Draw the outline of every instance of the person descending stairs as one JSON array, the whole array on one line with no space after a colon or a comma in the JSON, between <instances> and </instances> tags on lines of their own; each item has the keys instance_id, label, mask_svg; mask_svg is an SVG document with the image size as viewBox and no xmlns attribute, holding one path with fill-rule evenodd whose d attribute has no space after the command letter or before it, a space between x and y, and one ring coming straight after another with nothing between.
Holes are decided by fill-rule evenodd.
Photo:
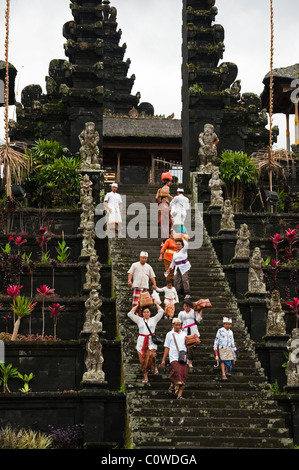
<instances>
[{"instance_id":1,"label":"person descending stairs","mask_svg":"<svg viewBox=\"0 0 299 470\"><path fill-rule=\"evenodd\" d=\"M281 449L292 448L293 444L285 425L285 420L274 399L268 383L257 357L235 301L227 282L205 227L203 227L203 241L200 248L189 250L189 260L191 264L190 279L191 296L193 301L203 298L209 298L213 307L203 310L203 319L198 325L201 341L190 369L182 401L168 394L170 369L168 365L163 369L161 365L164 347L158 346L157 358L158 374L149 373L149 380L146 384L142 382L143 377L140 367L136 350L136 340L138 333L136 326L127 316L132 304L132 290L128 285L128 277L127 272L132 263L138 261L141 250L146 250L149 256L148 262L155 271L157 287L165 286L164 265L158 260L161 247L161 239L151 236L149 224L153 224L148 210L155 201L156 186L150 185L146 187L121 185L118 192L126 197L126 206L140 202L146 207L140 227L147 230L148 234L146 238L129 238L113 239L109 241L118 328L122 352L122 374L126 392L128 421L127 447L138 449L212 449L220 448L249 449L257 448L270 449ZM221 380L220 368L215 361L213 346L216 333L225 316L231 318L236 345L239 349L232 376L226 381ZM157 325L156 332L163 340L172 327L170 319L164 318ZM182 300L176 307L175 317L182 308ZM127 224L134 223L134 216L128 217Z\"/></svg>"}]
</instances>

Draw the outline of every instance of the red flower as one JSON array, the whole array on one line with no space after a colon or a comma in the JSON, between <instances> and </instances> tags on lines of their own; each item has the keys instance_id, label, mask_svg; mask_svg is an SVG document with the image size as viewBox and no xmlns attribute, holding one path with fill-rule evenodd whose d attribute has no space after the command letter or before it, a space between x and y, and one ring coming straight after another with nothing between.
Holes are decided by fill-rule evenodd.
<instances>
[{"instance_id":1,"label":"red flower","mask_svg":"<svg viewBox=\"0 0 299 470\"><path fill-rule=\"evenodd\" d=\"M14 300L19 294L19 293L23 286L12 285L14 286L9 285L7 288L7 294L11 296Z\"/></svg>"},{"instance_id":2,"label":"red flower","mask_svg":"<svg viewBox=\"0 0 299 470\"><path fill-rule=\"evenodd\" d=\"M270 261L272 267L274 268L278 268L281 264L281 262L274 259L271 259L271 263Z\"/></svg>"},{"instance_id":3,"label":"red flower","mask_svg":"<svg viewBox=\"0 0 299 470\"><path fill-rule=\"evenodd\" d=\"M56 318L60 313L61 312L65 310L65 306L62 306L58 303L53 303L51 308L50 306L49 309L52 315Z\"/></svg>"},{"instance_id":4,"label":"red flower","mask_svg":"<svg viewBox=\"0 0 299 470\"><path fill-rule=\"evenodd\" d=\"M54 289L50 289L48 286L44 285L43 285L41 286L39 287L41 288L37 288L37 291L44 297L45 297L50 294L54 293Z\"/></svg>"},{"instance_id":5,"label":"red flower","mask_svg":"<svg viewBox=\"0 0 299 470\"><path fill-rule=\"evenodd\" d=\"M295 298L294 296L293 301L289 302L285 302L285 304L290 306L292 309L293 313L298 313L299 309L299 298Z\"/></svg>"},{"instance_id":6,"label":"red flower","mask_svg":"<svg viewBox=\"0 0 299 470\"><path fill-rule=\"evenodd\" d=\"M276 246L277 247L279 243L283 241L283 237L281 237L281 235L277 233L272 237L270 237L270 239L273 243L275 247Z\"/></svg>"},{"instance_id":7,"label":"red flower","mask_svg":"<svg viewBox=\"0 0 299 470\"><path fill-rule=\"evenodd\" d=\"M294 228L292 231L289 227L286 231L286 235L289 241L292 241L295 237L297 233L297 232Z\"/></svg>"},{"instance_id":8,"label":"red flower","mask_svg":"<svg viewBox=\"0 0 299 470\"><path fill-rule=\"evenodd\" d=\"M27 240L25 239L21 239L23 238L19 236L19 238L18 236L15 240L15 244L20 247L21 245L27 242Z\"/></svg>"},{"instance_id":9,"label":"red flower","mask_svg":"<svg viewBox=\"0 0 299 470\"><path fill-rule=\"evenodd\" d=\"M8 241L9 242L10 242L14 241L14 237L13 236L9 236Z\"/></svg>"}]
</instances>

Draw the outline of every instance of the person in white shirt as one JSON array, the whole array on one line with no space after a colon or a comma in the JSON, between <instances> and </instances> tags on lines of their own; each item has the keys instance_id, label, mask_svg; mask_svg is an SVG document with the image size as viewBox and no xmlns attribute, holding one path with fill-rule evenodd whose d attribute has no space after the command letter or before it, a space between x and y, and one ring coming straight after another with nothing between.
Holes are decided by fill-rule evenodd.
<instances>
[{"instance_id":1,"label":"person in white shirt","mask_svg":"<svg viewBox=\"0 0 299 470\"><path fill-rule=\"evenodd\" d=\"M161 364L162 367L165 368L165 361L167 356L169 357L169 361L171 366L171 370L169 376L171 384L168 390L169 394L177 393L177 399L183 399L182 395L187 381L188 375L188 368L187 363L182 363L178 361L179 355L179 351L187 351L185 340L186 334L181 328L181 320L177 318L173 318L172 322L173 328L170 332L168 332L165 338L164 345L164 352Z\"/></svg>"},{"instance_id":2,"label":"person in white shirt","mask_svg":"<svg viewBox=\"0 0 299 470\"><path fill-rule=\"evenodd\" d=\"M107 221L109 229L109 236L115 236L115 231L118 230L118 236L121 237L122 235L121 230L122 232L122 219L121 215L122 209L122 200L121 195L117 193L118 185L117 183L111 183L111 191L105 195L104 202L104 206L106 207L108 216L108 221Z\"/></svg>"},{"instance_id":3,"label":"person in white shirt","mask_svg":"<svg viewBox=\"0 0 299 470\"><path fill-rule=\"evenodd\" d=\"M172 318L175 312L175 304L180 302L179 301L177 291L173 285L173 281L172 279L168 279L167 281L166 279L166 284L167 285L162 288L156 287L157 292L162 293L164 293L165 316L170 319Z\"/></svg>"},{"instance_id":4,"label":"person in white shirt","mask_svg":"<svg viewBox=\"0 0 299 470\"><path fill-rule=\"evenodd\" d=\"M186 233L185 221L188 209L190 208L189 200L184 194L184 190L181 188L177 188L177 195L171 200L170 205L170 212L173 224L173 228L176 233Z\"/></svg>"},{"instance_id":5,"label":"person in white shirt","mask_svg":"<svg viewBox=\"0 0 299 470\"><path fill-rule=\"evenodd\" d=\"M216 360L219 361L219 355L220 357L220 363L222 375L222 380L227 380L227 376L230 376L232 371L232 365L235 360L237 348L236 349L233 332L231 331L232 321L230 318L224 317L223 320L223 327L219 328L216 334L213 350L214 350Z\"/></svg>"},{"instance_id":6,"label":"person in white shirt","mask_svg":"<svg viewBox=\"0 0 299 470\"><path fill-rule=\"evenodd\" d=\"M140 294L143 292L149 291L149 280L151 280L153 289L156 289L156 285L155 274L152 267L147 263L148 257L148 253L143 250L140 254L140 258L138 262L133 263L128 271L128 285L133 288L132 308L136 306L139 302L140 298Z\"/></svg>"},{"instance_id":7,"label":"person in white shirt","mask_svg":"<svg viewBox=\"0 0 299 470\"><path fill-rule=\"evenodd\" d=\"M191 265L188 259L188 244L186 240L182 239L176 241L177 251L173 254L173 258L168 270L166 271L167 275L174 267L174 287L176 288L178 295L183 294L185 299L190 297L190 289L189 272Z\"/></svg>"},{"instance_id":8,"label":"person in white shirt","mask_svg":"<svg viewBox=\"0 0 299 470\"><path fill-rule=\"evenodd\" d=\"M193 304L190 299L185 299L183 303L183 310L179 312L178 317L182 322L182 330L185 331L187 336L196 335L199 339L200 335L197 324L202 321L202 310L198 312L192 308ZM195 353L196 344L192 344L189 347L187 343L188 361L188 366L193 368L193 361Z\"/></svg>"},{"instance_id":9,"label":"person in white shirt","mask_svg":"<svg viewBox=\"0 0 299 470\"><path fill-rule=\"evenodd\" d=\"M156 364L156 357L157 345L153 343L151 333L155 334L156 325L160 321L164 314L164 310L157 304L156 305L158 312L151 318L151 311L149 307L144 307L142 310L142 317L136 315L137 305L131 309L131 310L127 315L133 322L137 324L139 331L136 347L142 372L144 377L143 383L148 383L148 372L153 370L155 374L158 374L158 370Z\"/></svg>"}]
</instances>

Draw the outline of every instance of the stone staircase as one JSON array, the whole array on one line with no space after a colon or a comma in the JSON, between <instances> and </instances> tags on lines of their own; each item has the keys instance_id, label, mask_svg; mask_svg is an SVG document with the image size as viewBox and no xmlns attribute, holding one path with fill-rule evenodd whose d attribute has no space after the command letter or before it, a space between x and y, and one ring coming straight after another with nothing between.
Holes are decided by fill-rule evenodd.
<instances>
[{"instance_id":1,"label":"stone staircase","mask_svg":"<svg viewBox=\"0 0 299 470\"><path fill-rule=\"evenodd\" d=\"M137 327L127 316L131 306L131 290L127 285L127 272L132 262L138 261L140 251L146 249L149 254L149 261L156 274L157 284L160 288L165 284L164 267L158 260L160 248L160 239L122 239L110 241L110 250L118 326L118 332L121 338L123 383L126 389L128 421L128 433L126 446L138 449L208 449L220 448L249 449L257 448L270 449L281 449L292 448L293 443L289 436L282 413L278 408L257 357L234 299L228 285L205 228L202 248L195 250L189 250L189 259L192 265L190 279L192 299L209 298L213 307L204 311L203 320L199 326L201 341L193 365L193 369L189 369L189 375L183 401L170 397L167 392L169 385L169 365L162 369L160 365L164 348L159 346L157 356L159 375L149 374L149 384L143 384L137 353L135 349L138 332ZM232 316L236 344L240 351L233 369L233 375L225 383L221 379L220 367L216 368L213 350L213 343L217 329L222 325L222 316ZM145 188L141 186L130 187L120 186L119 193L127 195L127 205L133 202L142 202L148 207L154 200L157 187L152 185ZM170 320L163 319L158 323L157 332L163 339L171 327ZM176 316L182 308L181 302L176 311Z\"/></svg>"}]
</instances>

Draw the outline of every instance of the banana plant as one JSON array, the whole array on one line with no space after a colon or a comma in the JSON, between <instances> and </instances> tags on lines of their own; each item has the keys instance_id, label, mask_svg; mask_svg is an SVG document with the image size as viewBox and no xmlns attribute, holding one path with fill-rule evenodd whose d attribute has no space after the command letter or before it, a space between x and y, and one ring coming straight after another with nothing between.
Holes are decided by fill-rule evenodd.
<instances>
[{"instance_id":1,"label":"banana plant","mask_svg":"<svg viewBox=\"0 0 299 470\"><path fill-rule=\"evenodd\" d=\"M0 385L3 385L3 392L10 392L10 390L8 386L8 383L9 379L14 378L20 378L21 374L18 371L16 367L12 367L12 364L8 364L6 367L4 363L0 363Z\"/></svg>"}]
</instances>

